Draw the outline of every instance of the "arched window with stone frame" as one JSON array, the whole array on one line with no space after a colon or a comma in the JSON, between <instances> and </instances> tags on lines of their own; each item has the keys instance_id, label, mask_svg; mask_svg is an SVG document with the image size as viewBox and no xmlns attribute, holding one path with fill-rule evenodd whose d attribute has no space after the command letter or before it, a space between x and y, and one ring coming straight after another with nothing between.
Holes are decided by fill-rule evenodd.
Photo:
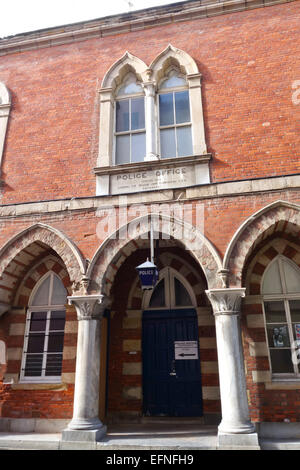
<instances>
[{"instance_id":1,"label":"arched window with stone frame","mask_svg":"<svg viewBox=\"0 0 300 470\"><path fill-rule=\"evenodd\" d=\"M185 77L177 68L173 66L166 71L166 75L161 81L158 88L159 140L159 154L161 158L167 158L189 156L193 155L192 127L190 107L190 99L188 87Z\"/></svg>"},{"instance_id":2,"label":"arched window with stone frame","mask_svg":"<svg viewBox=\"0 0 300 470\"><path fill-rule=\"evenodd\" d=\"M145 107L144 92L142 86L138 81L136 76L131 72L125 76L121 84L116 91L115 107L114 142L114 161L115 165L127 163L135 163L144 160L146 153L146 140L145 117Z\"/></svg>"},{"instance_id":3,"label":"arched window with stone frame","mask_svg":"<svg viewBox=\"0 0 300 470\"><path fill-rule=\"evenodd\" d=\"M297 352L300 344L300 270L298 266L283 255L278 255L268 266L262 278L261 291L263 299L263 307L267 342L271 371L273 380L300 380L299 360Z\"/></svg>"},{"instance_id":4,"label":"arched window with stone frame","mask_svg":"<svg viewBox=\"0 0 300 470\"><path fill-rule=\"evenodd\" d=\"M100 113L99 150L97 166L94 170L96 177L96 195L104 195L172 188L210 183L209 164L210 156L207 152L205 137L201 90L201 74L194 59L185 52L170 45L157 56L149 66L138 58L127 52L118 61L113 64L104 76L100 90ZM171 175L172 170L168 166L173 164L177 167L172 167L175 177ZM161 173L159 169L168 170ZM153 166L157 171L153 173ZM175 162L171 161L175 157Z\"/></svg>"},{"instance_id":5,"label":"arched window with stone frame","mask_svg":"<svg viewBox=\"0 0 300 470\"><path fill-rule=\"evenodd\" d=\"M65 306L67 302L67 292L61 280L54 272L50 271L42 277L32 291L27 312L24 342L20 376L20 382L50 382L59 383L61 379L63 353L64 335L66 313Z\"/></svg>"}]
</instances>

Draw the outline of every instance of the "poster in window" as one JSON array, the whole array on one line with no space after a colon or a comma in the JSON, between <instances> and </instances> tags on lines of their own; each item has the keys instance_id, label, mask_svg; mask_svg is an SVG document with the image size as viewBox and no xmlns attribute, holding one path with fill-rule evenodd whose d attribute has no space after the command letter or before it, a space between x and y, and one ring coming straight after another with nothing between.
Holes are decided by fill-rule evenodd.
<instances>
[{"instance_id":1,"label":"poster in window","mask_svg":"<svg viewBox=\"0 0 300 470\"><path fill-rule=\"evenodd\" d=\"M294 325L295 329L295 336L296 340L300 340L300 324L296 324Z\"/></svg>"},{"instance_id":2,"label":"poster in window","mask_svg":"<svg viewBox=\"0 0 300 470\"><path fill-rule=\"evenodd\" d=\"M276 347L284 347L285 343L285 340L287 340L287 335L286 326L282 326L284 327L275 327L273 330L273 346Z\"/></svg>"}]
</instances>

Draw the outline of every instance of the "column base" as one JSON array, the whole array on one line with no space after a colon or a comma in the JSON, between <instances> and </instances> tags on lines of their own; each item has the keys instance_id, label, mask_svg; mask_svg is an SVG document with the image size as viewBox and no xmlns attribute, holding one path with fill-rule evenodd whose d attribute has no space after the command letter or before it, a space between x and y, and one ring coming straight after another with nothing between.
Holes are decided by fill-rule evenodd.
<instances>
[{"instance_id":1,"label":"column base","mask_svg":"<svg viewBox=\"0 0 300 470\"><path fill-rule=\"evenodd\" d=\"M80 418L73 418L66 429L62 433L62 441L68 441L95 442L99 441L106 435L107 427L103 425L101 421L97 418L88 419Z\"/></svg>"},{"instance_id":2,"label":"column base","mask_svg":"<svg viewBox=\"0 0 300 470\"><path fill-rule=\"evenodd\" d=\"M238 434L224 433L219 431L218 436L218 447L221 451L222 449L227 450L260 450L260 447L257 433L255 432L248 434Z\"/></svg>"},{"instance_id":3,"label":"column base","mask_svg":"<svg viewBox=\"0 0 300 470\"><path fill-rule=\"evenodd\" d=\"M87 442L94 443L100 441L104 438L106 434L107 428L106 426L102 425L102 427L97 429L91 430L82 430L84 429L79 430L69 429L65 429L62 433L62 441L69 442Z\"/></svg>"}]
</instances>

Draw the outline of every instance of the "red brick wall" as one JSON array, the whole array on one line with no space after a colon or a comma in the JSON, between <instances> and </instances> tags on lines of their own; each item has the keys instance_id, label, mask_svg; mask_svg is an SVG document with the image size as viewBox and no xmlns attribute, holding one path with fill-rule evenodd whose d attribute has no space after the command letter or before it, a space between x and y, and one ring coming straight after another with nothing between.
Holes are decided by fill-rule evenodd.
<instances>
[{"instance_id":1,"label":"red brick wall","mask_svg":"<svg viewBox=\"0 0 300 470\"><path fill-rule=\"evenodd\" d=\"M211 174L213 182L294 173L299 172L299 152L300 136L299 129L300 107L292 103L292 83L300 78L296 59L299 49L299 26L300 6L298 1L292 3L174 24L80 42L0 57L0 80L6 83L12 94L12 108L9 122L3 166L4 189L2 203L8 203L78 196L90 196L95 194L95 178L91 170L96 166L98 147L99 100L97 91L108 68L128 50L148 64L170 43L190 54L197 62L203 77L203 107L208 149L213 155Z\"/></svg>"},{"instance_id":2,"label":"red brick wall","mask_svg":"<svg viewBox=\"0 0 300 470\"><path fill-rule=\"evenodd\" d=\"M233 234L246 218L261 208L278 199L300 203L300 192L287 190L273 193L210 199L202 202L205 206L205 234L221 254L223 254ZM62 216L48 214L35 217L19 217L15 219L7 219L1 222L0 241L0 246L4 245L12 236L38 221L48 224L62 231L74 241L80 249L84 257L91 259L101 243L96 234L96 227L98 220L93 212L82 211L74 213L70 212ZM72 417L72 389L71 385L65 392L58 392L38 391L29 393L18 390L11 390L8 385L1 390L0 404L5 415L10 413L22 415L21 409L25 410L25 406L21 405L21 400L37 412L40 406L42 416L45 405L43 396L48 398L48 392L56 400L60 401L61 407L50 406L49 415L59 417L64 413ZM281 413L288 407L282 403L288 403L290 414L297 413L294 403L297 391L266 391L263 384L254 384L248 381L251 399L251 411L253 419L280 419ZM117 359L120 353L120 340L123 336L120 327L128 292L132 279L126 274L127 287L123 288L120 296L117 281L115 287L120 305L115 305L114 331L111 332L111 347L115 349L115 355L110 358L110 371L114 385L109 387L110 407L114 408L118 402L119 409L124 409L128 404L121 400L118 386L124 379L120 376L121 364ZM266 370L267 365L266 358L252 358L247 352L246 344L245 351L247 362L247 371L258 370ZM7 339L10 323L15 321L14 317L6 314L0 319L0 339ZM207 361L216 361L216 352L211 350L202 350L201 359ZM218 379L217 375L211 376L207 375L203 380L203 386L210 386L217 385ZM200 339L214 334L214 327L199 327ZM251 337L253 341L265 341L264 329L251 332L255 335ZM210 402L207 406L206 411L211 411L216 409L219 404ZM126 339L136 339L137 331L132 331L127 333ZM71 367L69 363L65 363L65 372L71 372L75 370L75 363ZM137 377L127 377L128 384L132 385L136 384ZM136 410L141 408L141 402L132 403L131 406ZM278 408L278 413L274 413L272 402L273 398ZM14 369L10 372L18 372L19 365L11 364ZM31 397L35 408L26 401L26 397ZM20 348L23 344L23 338L19 338L17 344ZM76 345L76 334L72 340L72 345ZM12 338L7 341L13 341L17 340ZM222 226L222 230L215 229ZM15 344L9 343L10 347Z\"/></svg>"}]
</instances>

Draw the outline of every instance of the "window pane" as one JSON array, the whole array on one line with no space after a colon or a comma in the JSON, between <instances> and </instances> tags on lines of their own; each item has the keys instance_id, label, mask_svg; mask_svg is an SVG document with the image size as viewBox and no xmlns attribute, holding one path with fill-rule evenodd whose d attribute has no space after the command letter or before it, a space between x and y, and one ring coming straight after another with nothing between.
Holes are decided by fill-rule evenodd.
<instances>
[{"instance_id":1,"label":"window pane","mask_svg":"<svg viewBox=\"0 0 300 470\"><path fill-rule=\"evenodd\" d=\"M62 331L64 330L65 322L65 311L53 311L51 312L50 325L50 331L56 330L60 330Z\"/></svg>"},{"instance_id":2,"label":"window pane","mask_svg":"<svg viewBox=\"0 0 300 470\"><path fill-rule=\"evenodd\" d=\"M300 322L300 300L291 300L290 302L289 300L289 305L290 309L291 317L292 322Z\"/></svg>"},{"instance_id":3,"label":"window pane","mask_svg":"<svg viewBox=\"0 0 300 470\"><path fill-rule=\"evenodd\" d=\"M278 261L275 261L267 270L264 280L262 288L262 293L266 294L281 293L283 292L281 282L279 270Z\"/></svg>"},{"instance_id":4,"label":"window pane","mask_svg":"<svg viewBox=\"0 0 300 470\"><path fill-rule=\"evenodd\" d=\"M52 294L51 305L65 305L67 302L67 293L65 288L62 282L58 277L54 275L53 278L53 289Z\"/></svg>"},{"instance_id":5,"label":"window pane","mask_svg":"<svg viewBox=\"0 0 300 470\"><path fill-rule=\"evenodd\" d=\"M191 155L193 154L192 143L192 139L191 128L192 127L189 126L185 127L181 127L177 128L177 146L178 156L186 156Z\"/></svg>"},{"instance_id":6,"label":"window pane","mask_svg":"<svg viewBox=\"0 0 300 470\"><path fill-rule=\"evenodd\" d=\"M129 100L124 100L120 101L116 101L116 132L121 132L130 130L129 129Z\"/></svg>"},{"instance_id":7,"label":"window pane","mask_svg":"<svg viewBox=\"0 0 300 470\"><path fill-rule=\"evenodd\" d=\"M173 88L179 86L186 86L186 82L184 78L180 77L179 77L174 74L169 78L165 80L162 84L160 88L162 89L167 88Z\"/></svg>"},{"instance_id":8,"label":"window pane","mask_svg":"<svg viewBox=\"0 0 300 470\"><path fill-rule=\"evenodd\" d=\"M190 122L190 117L189 96L189 92L187 91L182 91L184 92L179 92L175 93L175 103L176 123L178 124L183 123Z\"/></svg>"},{"instance_id":9,"label":"window pane","mask_svg":"<svg viewBox=\"0 0 300 470\"><path fill-rule=\"evenodd\" d=\"M126 84L120 88L118 92L118 96L121 96L127 94L132 94L139 93L143 92L143 91L142 87L135 82L135 79L131 80L128 80Z\"/></svg>"},{"instance_id":10,"label":"window pane","mask_svg":"<svg viewBox=\"0 0 300 470\"><path fill-rule=\"evenodd\" d=\"M49 334L48 343L48 352L61 352L63 351L63 347L64 333L51 333Z\"/></svg>"},{"instance_id":11,"label":"window pane","mask_svg":"<svg viewBox=\"0 0 300 470\"><path fill-rule=\"evenodd\" d=\"M62 354L48 354L47 357L46 368L45 375L48 376L59 376L61 375L62 367Z\"/></svg>"},{"instance_id":12,"label":"window pane","mask_svg":"<svg viewBox=\"0 0 300 470\"><path fill-rule=\"evenodd\" d=\"M30 353L40 353L44 351L44 343L45 335L43 334L37 334L33 333L32 335L31 333L28 339L27 352Z\"/></svg>"},{"instance_id":13,"label":"window pane","mask_svg":"<svg viewBox=\"0 0 300 470\"><path fill-rule=\"evenodd\" d=\"M284 271L287 290L287 293L300 293L300 277L299 270L295 267L292 266L289 262L283 261L283 267Z\"/></svg>"},{"instance_id":14,"label":"window pane","mask_svg":"<svg viewBox=\"0 0 300 470\"><path fill-rule=\"evenodd\" d=\"M130 136L128 135L123 135L121 136L117 136L116 139L116 164L121 164L128 163L130 160Z\"/></svg>"},{"instance_id":15,"label":"window pane","mask_svg":"<svg viewBox=\"0 0 300 470\"><path fill-rule=\"evenodd\" d=\"M176 157L176 152L175 133L175 129L163 129L165 130L161 130L160 135L161 157L162 158L167 158Z\"/></svg>"},{"instance_id":16,"label":"window pane","mask_svg":"<svg viewBox=\"0 0 300 470\"><path fill-rule=\"evenodd\" d=\"M274 350L270 350L271 361L272 367L272 372L275 373L294 373L294 370L291 355L291 351L288 349L281 349L283 350L276 349L272 349Z\"/></svg>"},{"instance_id":17,"label":"window pane","mask_svg":"<svg viewBox=\"0 0 300 470\"><path fill-rule=\"evenodd\" d=\"M33 312L31 313L30 326L30 331L45 331L46 326L47 312Z\"/></svg>"},{"instance_id":18,"label":"window pane","mask_svg":"<svg viewBox=\"0 0 300 470\"><path fill-rule=\"evenodd\" d=\"M164 307L165 305L165 285L164 280L161 280L157 285L154 290L151 297L149 305L149 307Z\"/></svg>"},{"instance_id":19,"label":"window pane","mask_svg":"<svg viewBox=\"0 0 300 470\"><path fill-rule=\"evenodd\" d=\"M146 148L145 133L139 133L135 134L132 134L131 139L132 139L131 144L131 148L132 152L131 159L132 162L138 162L143 161L146 153Z\"/></svg>"},{"instance_id":20,"label":"window pane","mask_svg":"<svg viewBox=\"0 0 300 470\"><path fill-rule=\"evenodd\" d=\"M176 278L174 279L175 283L175 298L176 306L188 306L192 305L192 303L189 295L186 289L180 281Z\"/></svg>"},{"instance_id":21,"label":"window pane","mask_svg":"<svg viewBox=\"0 0 300 470\"><path fill-rule=\"evenodd\" d=\"M267 330L269 345L269 347L277 347L275 348L289 347L290 343L288 334L288 330L287 325L282 325L278 324L280 325L267 325Z\"/></svg>"},{"instance_id":22,"label":"window pane","mask_svg":"<svg viewBox=\"0 0 300 470\"><path fill-rule=\"evenodd\" d=\"M159 103L160 121L160 125L162 126L169 125L173 125L174 123L173 99L173 93L169 93L165 94L159 95Z\"/></svg>"},{"instance_id":23,"label":"window pane","mask_svg":"<svg viewBox=\"0 0 300 470\"><path fill-rule=\"evenodd\" d=\"M34 297L32 304L33 306L37 306L48 305L49 303L49 294L50 280L50 276L48 276L42 283L38 289Z\"/></svg>"},{"instance_id":24,"label":"window pane","mask_svg":"<svg viewBox=\"0 0 300 470\"><path fill-rule=\"evenodd\" d=\"M286 317L284 305L284 302L280 301L274 301L270 302L264 302L266 321L267 323L274 322L286 322Z\"/></svg>"},{"instance_id":25,"label":"window pane","mask_svg":"<svg viewBox=\"0 0 300 470\"><path fill-rule=\"evenodd\" d=\"M43 356L42 354L38 355L33 355L27 354L25 368L24 375L27 376L41 376L42 372L42 368Z\"/></svg>"},{"instance_id":26,"label":"window pane","mask_svg":"<svg viewBox=\"0 0 300 470\"><path fill-rule=\"evenodd\" d=\"M145 121L144 102L144 98L139 98L135 99L131 99L131 128L132 130L143 129L145 128Z\"/></svg>"}]
</instances>

